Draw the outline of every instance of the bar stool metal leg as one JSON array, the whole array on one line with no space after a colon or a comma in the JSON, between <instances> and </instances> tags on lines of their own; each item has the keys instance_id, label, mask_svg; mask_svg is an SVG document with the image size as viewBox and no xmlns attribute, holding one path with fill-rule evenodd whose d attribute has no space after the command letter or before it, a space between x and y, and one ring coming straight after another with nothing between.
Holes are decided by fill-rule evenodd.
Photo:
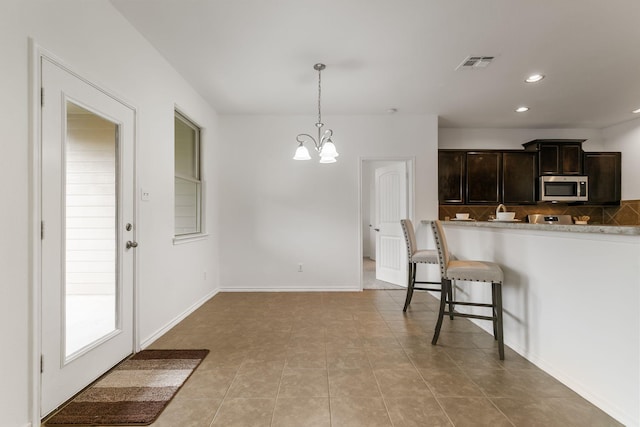
<instances>
[{"instance_id":1,"label":"bar stool metal leg","mask_svg":"<svg viewBox=\"0 0 640 427\"><path fill-rule=\"evenodd\" d=\"M447 299L449 298L446 296L450 295L451 281L443 278L442 283L442 289L440 303L439 313L437 322L432 340L432 345L437 344L442 324L446 306L448 302Z\"/></svg>"},{"instance_id":2,"label":"bar stool metal leg","mask_svg":"<svg viewBox=\"0 0 640 427\"><path fill-rule=\"evenodd\" d=\"M406 297L403 312L406 312L408 307L411 302L414 289L415 281L415 277L416 265L413 263L409 263L408 268L408 285Z\"/></svg>"},{"instance_id":3,"label":"bar stool metal leg","mask_svg":"<svg viewBox=\"0 0 640 427\"><path fill-rule=\"evenodd\" d=\"M503 329L503 314L502 299L501 290L502 286L501 283L494 283L494 286L496 286L496 305L495 309L497 313L497 337L499 348L499 354L500 360L504 360L504 352Z\"/></svg>"}]
</instances>

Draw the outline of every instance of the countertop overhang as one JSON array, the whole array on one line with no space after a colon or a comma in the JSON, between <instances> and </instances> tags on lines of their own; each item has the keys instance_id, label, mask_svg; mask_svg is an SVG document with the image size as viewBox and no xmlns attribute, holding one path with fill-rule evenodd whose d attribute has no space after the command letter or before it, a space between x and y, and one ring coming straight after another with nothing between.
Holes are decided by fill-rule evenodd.
<instances>
[{"instance_id":1,"label":"countertop overhang","mask_svg":"<svg viewBox=\"0 0 640 427\"><path fill-rule=\"evenodd\" d=\"M623 235L640 235L640 226L617 226L589 224L585 225L580 225L570 224L565 225L543 224L533 224L525 222L473 221L441 221L446 225L451 225L469 227L494 228L546 231L570 232L581 233ZM423 219L421 222L427 224L431 221Z\"/></svg>"}]
</instances>

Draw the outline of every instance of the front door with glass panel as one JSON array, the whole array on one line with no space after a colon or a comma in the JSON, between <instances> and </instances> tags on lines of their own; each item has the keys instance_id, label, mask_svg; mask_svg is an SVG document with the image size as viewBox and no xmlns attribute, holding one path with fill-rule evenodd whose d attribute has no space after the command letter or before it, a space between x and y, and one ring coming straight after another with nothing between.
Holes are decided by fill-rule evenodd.
<instances>
[{"instance_id":1,"label":"front door with glass panel","mask_svg":"<svg viewBox=\"0 0 640 427\"><path fill-rule=\"evenodd\" d=\"M41 335L42 360L41 391L41 416L46 415L123 359L133 351L133 263L134 249L133 210L134 110L85 81L44 58L41 62L43 96L41 150L42 156L41 179L42 220Z\"/></svg>"}]
</instances>

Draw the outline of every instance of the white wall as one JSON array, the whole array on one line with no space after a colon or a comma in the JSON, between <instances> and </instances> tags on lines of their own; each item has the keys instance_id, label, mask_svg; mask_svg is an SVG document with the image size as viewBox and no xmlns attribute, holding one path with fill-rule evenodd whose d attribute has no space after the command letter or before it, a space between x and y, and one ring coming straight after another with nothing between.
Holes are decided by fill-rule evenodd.
<instances>
[{"instance_id":1,"label":"white wall","mask_svg":"<svg viewBox=\"0 0 640 427\"><path fill-rule=\"evenodd\" d=\"M360 250L359 183L360 175L360 157L415 156L415 218L433 218L437 213L437 117L428 115L398 115L391 116L324 116L324 123L334 131L334 141L340 154L337 163L322 165L315 159L305 162L292 160L298 133L314 131L315 119L311 116L220 116L222 172L221 193L221 286L226 289L284 290L359 289L361 268ZM297 273L298 263L303 263L303 273Z\"/></svg>"},{"instance_id":2,"label":"white wall","mask_svg":"<svg viewBox=\"0 0 640 427\"><path fill-rule=\"evenodd\" d=\"M585 139L583 146L584 151L603 151L603 139L601 130L593 129L508 129L482 128L472 129L440 128L438 135L440 149L523 149L522 144L535 139Z\"/></svg>"},{"instance_id":3,"label":"white wall","mask_svg":"<svg viewBox=\"0 0 640 427\"><path fill-rule=\"evenodd\" d=\"M505 343L591 401L627 426L638 426L640 422L640 291L638 285L640 274L640 239L636 236L625 236L505 229L494 229L448 224L445 231L451 251L460 259L490 260L499 263L505 271L503 290ZM469 293L458 292L457 296L490 302L489 286L472 286L462 283ZM479 321L490 332L490 322Z\"/></svg>"},{"instance_id":4,"label":"white wall","mask_svg":"<svg viewBox=\"0 0 640 427\"><path fill-rule=\"evenodd\" d=\"M605 140L604 146L606 151L621 151L622 167L621 165L622 179L621 187L622 193L622 200L640 200L640 119L637 119L604 129L603 133Z\"/></svg>"},{"instance_id":5,"label":"white wall","mask_svg":"<svg viewBox=\"0 0 640 427\"><path fill-rule=\"evenodd\" d=\"M5 101L0 106L3 133L0 190L3 207L0 211L2 238L0 249L0 334L4 351L0 352L0 412L3 425L24 427L30 420L31 356L30 337L32 311L29 255L30 201L29 80L28 36L53 53L79 73L118 95L137 108L138 154L137 160L138 188L142 187L151 193L151 200L138 205L137 237L138 241L140 342L144 342L180 315L218 288L217 218L215 201L217 197L216 172L217 115L120 14L105 0L86 1L4 0L0 4L0 50L3 60L0 90ZM173 117L174 103L205 129L203 137L206 187L209 204L206 220L210 236L207 240L177 246L173 246ZM207 280L202 279L204 269L208 270Z\"/></svg>"}]
</instances>

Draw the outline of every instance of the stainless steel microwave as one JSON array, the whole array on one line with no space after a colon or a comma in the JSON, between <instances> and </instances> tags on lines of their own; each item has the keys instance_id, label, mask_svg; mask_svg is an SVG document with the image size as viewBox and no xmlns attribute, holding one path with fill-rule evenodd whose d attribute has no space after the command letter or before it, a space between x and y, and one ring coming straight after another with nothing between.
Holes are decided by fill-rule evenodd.
<instances>
[{"instance_id":1,"label":"stainless steel microwave","mask_svg":"<svg viewBox=\"0 0 640 427\"><path fill-rule=\"evenodd\" d=\"M539 201L556 201L561 202L588 201L588 176L557 175L540 176L539 197Z\"/></svg>"}]
</instances>

